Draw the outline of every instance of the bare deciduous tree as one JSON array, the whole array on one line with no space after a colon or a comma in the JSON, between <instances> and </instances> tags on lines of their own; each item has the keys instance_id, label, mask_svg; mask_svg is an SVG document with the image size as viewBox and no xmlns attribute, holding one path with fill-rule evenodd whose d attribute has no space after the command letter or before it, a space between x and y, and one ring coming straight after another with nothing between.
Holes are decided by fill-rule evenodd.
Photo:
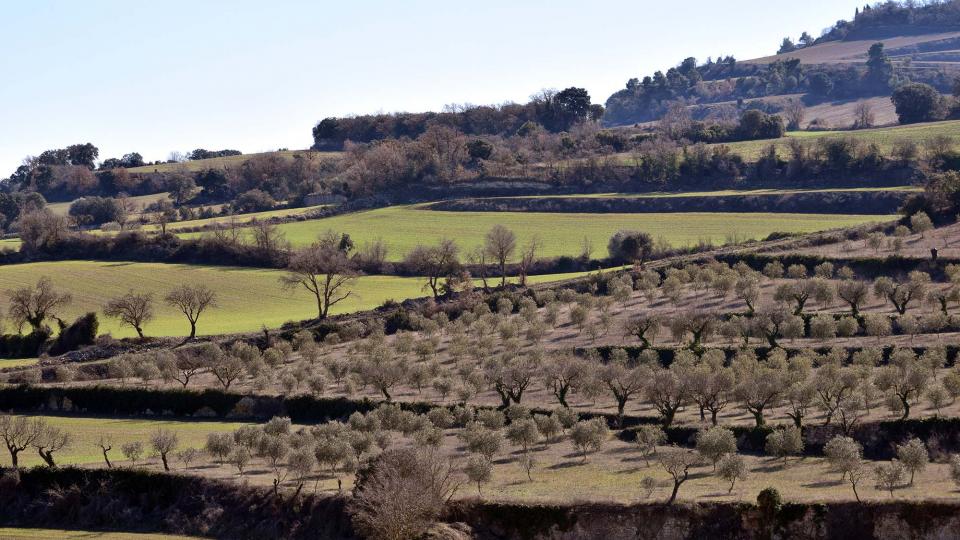
<instances>
[{"instance_id":1,"label":"bare deciduous tree","mask_svg":"<svg viewBox=\"0 0 960 540\"><path fill-rule=\"evenodd\" d=\"M384 451L364 469L358 472L356 487L349 508L354 526L363 535L374 540L399 540L419 537L438 519L442 511L461 483L449 460L434 451L409 448L399 448Z\"/></svg>"},{"instance_id":2,"label":"bare deciduous tree","mask_svg":"<svg viewBox=\"0 0 960 540\"><path fill-rule=\"evenodd\" d=\"M38 453L48 467L55 467L54 453L70 446L72 442L72 435L57 427L48 425L44 425L38 428L38 435L32 445L37 449Z\"/></svg>"},{"instance_id":3,"label":"bare deciduous tree","mask_svg":"<svg viewBox=\"0 0 960 540\"><path fill-rule=\"evenodd\" d=\"M352 295L351 286L359 275L354 264L347 255L346 250L341 247L343 243L342 237L331 231L321 236L317 242L293 255L287 268L288 274L281 279L283 285L290 288L302 286L312 293L316 298L319 320L328 317L330 307Z\"/></svg>"},{"instance_id":4,"label":"bare deciduous tree","mask_svg":"<svg viewBox=\"0 0 960 540\"><path fill-rule=\"evenodd\" d=\"M106 316L119 318L121 326L125 325L133 327L140 338L144 337L142 326L152 319L154 315L152 305L154 296L150 293L140 294L131 290L126 294L109 300L104 306L103 311Z\"/></svg>"},{"instance_id":5,"label":"bare deciduous tree","mask_svg":"<svg viewBox=\"0 0 960 540\"><path fill-rule=\"evenodd\" d=\"M54 286L49 277L43 276L34 287L23 287L8 292L9 302L8 314L20 331L25 323L30 325L33 331L39 331L43 326L44 321L48 318L56 318L55 312L69 304L72 300L72 296L68 293L59 292Z\"/></svg>"},{"instance_id":6,"label":"bare deciduous tree","mask_svg":"<svg viewBox=\"0 0 960 540\"><path fill-rule=\"evenodd\" d=\"M150 442L151 446L154 451L161 459L165 471L170 471L168 460L169 454L175 450L179 443L179 439L176 433L162 429L158 429L151 437Z\"/></svg>"},{"instance_id":7,"label":"bare deciduous tree","mask_svg":"<svg viewBox=\"0 0 960 540\"><path fill-rule=\"evenodd\" d=\"M213 308L217 306L216 294L205 285L194 285L184 284L171 291L166 295L165 300L168 304L176 308L182 312L189 322L191 330L188 339L193 339L196 335L196 325L199 318L204 311L209 308Z\"/></svg>"},{"instance_id":8,"label":"bare deciduous tree","mask_svg":"<svg viewBox=\"0 0 960 540\"><path fill-rule=\"evenodd\" d=\"M25 417L0 414L0 438L4 443L10 454L13 468L18 468L19 453L32 445L40 436L46 425L40 420L35 420Z\"/></svg>"},{"instance_id":9,"label":"bare deciduous tree","mask_svg":"<svg viewBox=\"0 0 960 540\"><path fill-rule=\"evenodd\" d=\"M404 261L415 271L426 278L427 282L426 286L430 289L435 299L440 297L441 291L441 283L443 279L456 273L460 267L458 257L459 248L453 240L442 239L437 246L427 246L419 245L409 252Z\"/></svg>"},{"instance_id":10,"label":"bare deciduous tree","mask_svg":"<svg viewBox=\"0 0 960 540\"><path fill-rule=\"evenodd\" d=\"M526 286L527 276L537 259L537 254L542 247L542 243L538 236L534 236L527 242L521 250L519 265L519 282L520 286Z\"/></svg>"},{"instance_id":11,"label":"bare deciduous tree","mask_svg":"<svg viewBox=\"0 0 960 540\"><path fill-rule=\"evenodd\" d=\"M516 249L516 236L512 231L502 225L497 224L485 235L484 254L497 262L501 277L501 287L506 284L506 264L513 255Z\"/></svg>"}]
</instances>

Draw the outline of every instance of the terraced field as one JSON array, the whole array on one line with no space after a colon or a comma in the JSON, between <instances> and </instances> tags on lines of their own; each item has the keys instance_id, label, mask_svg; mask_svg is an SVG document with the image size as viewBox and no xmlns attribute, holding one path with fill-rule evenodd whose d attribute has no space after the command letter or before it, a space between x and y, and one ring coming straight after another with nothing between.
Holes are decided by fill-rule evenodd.
<instances>
[{"instance_id":1,"label":"terraced field","mask_svg":"<svg viewBox=\"0 0 960 540\"><path fill-rule=\"evenodd\" d=\"M191 537L175 535L122 532L86 531L55 529L15 528L0 528L0 540L48 540L52 539L63 540L184 540L200 537Z\"/></svg>"},{"instance_id":2,"label":"terraced field","mask_svg":"<svg viewBox=\"0 0 960 540\"><path fill-rule=\"evenodd\" d=\"M168 194L167 192L131 197L129 199L135 209L139 210L152 203L161 200L168 199ZM49 203L47 207L56 214L65 216L69 213L69 208L73 201L68 202Z\"/></svg>"},{"instance_id":3,"label":"terraced field","mask_svg":"<svg viewBox=\"0 0 960 540\"><path fill-rule=\"evenodd\" d=\"M101 435L109 437L113 443L113 450L108 454L114 463L127 463L120 451L121 444L139 441L144 445L145 451L144 457L149 456L149 437L159 429L168 430L177 434L179 440L178 448L203 448L208 434L214 432L227 432L235 430L245 424L235 422L151 420L83 417L42 416L49 425L61 428L71 434L72 441L69 447L55 454L57 463L62 465L79 464L103 464L103 457L97 443ZM43 465L43 462L34 451L25 451L20 456L21 466ZM0 466L10 466L10 456L4 451L0 458Z\"/></svg>"},{"instance_id":4,"label":"terraced field","mask_svg":"<svg viewBox=\"0 0 960 540\"><path fill-rule=\"evenodd\" d=\"M285 273L275 270L174 264L78 261L59 261L4 266L0 276L0 292L17 287L34 284L40 276L49 276L56 286L73 294L73 303L59 316L70 320L89 311L100 312L106 300L132 289L154 293L156 318L145 326L145 333L152 336L180 336L189 333L188 323L180 313L162 302L163 295L181 283L205 284L217 293L219 306L203 314L198 322L198 333L204 335L256 331L263 326L274 329L285 322L314 318L317 313L315 301L305 289L287 290L282 288L279 279ZM387 276L362 276L356 283L354 295L331 308L331 313L342 313L375 308L388 299L399 300L424 296L424 281L418 278ZM109 332L116 337L130 337L136 335L132 329L119 326L116 320L104 317L100 314L100 333ZM554 274L531 279L535 283L576 277L583 274ZM7 296L0 293L0 314L7 311Z\"/></svg>"},{"instance_id":5,"label":"terraced field","mask_svg":"<svg viewBox=\"0 0 960 540\"><path fill-rule=\"evenodd\" d=\"M642 230L675 246L696 245L700 240L723 244L731 236L741 240L763 238L773 232L809 232L887 220L887 216L753 213L591 214L511 212L447 212L426 210L423 205L385 208L315 220L287 223L279 226L294 246L308 245L320 234L328 230L348 233L357 245L382 239L388 247L388 260L399 260L419 243L435 243L442 238L456 239L463 251L470 251L481 245L487 231L496 224L501 224L515 231L521 245L536 235L543 242L542 257L580 255L583 238L588 238L595 248L594 256L601 256L611 235L622 228ZM189 233L185 237L196 237L201 233Z\"/></svg>"},{"instance_id":6,"label":"terraced field","mask_svg":"<svg viewBox=\"0 0 960 540\"><path fill-rule=\"evenodd\" d=\"M208 218L174 222L167 225L167 231L174 231L187 228L200 227L221 223L228 223L232 220L238 223L243 224L261 220L294 216L306 214L321 208L327 205L312 206L297 208L291 208L272 210L227 216L219 216ZM143 230L159 230L159 226L154 225L143 226Z\"/></svg>"},{"instance_id":7,"label":"terraced field","mask_svg":"<svg viewBox=\"0 0 960 540\"><path fill-rule=\"evenodd\" d=\"M531 199L597 198L668 198L754 196L768 195L773 196L796 194L826 193L869 192L922 192L924 188L917 186L905 186L881 187L860 187L813 189L761 189L673 192L669 191L636 193L601 193L579 194L539 195L505 197L489 197L492 198Z\"/></svg>"},{"instance_id":8,"label":"terraced field","mask_svg":"<svg viewBox=\"0 0 960 540\"><path fill-rule=\"evenodd\" d=\"M925 140L940 136L946 136L956 139L960 138L960 120L947 121L870 129L854 131L824 131L812 132L808 131L794 132L789 132L786 137L774 140L745 141L727 144L733 152L741 155L748 160L756 160L772 143L776 146L780 155L786 156L788 142L792 137L812 142L818 139L834 137L851 137L867 144L877 144L882 153L890 155L894 142L898 139L909 139L921 144Z\"/></svg>"}]
</instances>

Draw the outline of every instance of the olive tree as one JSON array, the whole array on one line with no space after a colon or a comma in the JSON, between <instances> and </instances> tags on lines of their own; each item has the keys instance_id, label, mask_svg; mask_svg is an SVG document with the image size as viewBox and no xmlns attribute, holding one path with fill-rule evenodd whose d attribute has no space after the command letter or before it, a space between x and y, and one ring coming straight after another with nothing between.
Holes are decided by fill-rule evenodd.
<instances>
[{"instance_id":1,"label":"olive tree","mask_svg":"<svg viewBox=\"0 0 960 540\"><path fill-rule=\"evenodd\" d=\"M907 282L898 283L885 276L879 277L874 283L874 292L876 296L888 300L900 315L905 314L911 302L923 300L931 280L930 275L924 272L911 271Z\"/></svg>"},{"instance_id":2,"label":"olive tree","mask_svg":"<svg viewBox=\"0 0 960 540\"><path fill-rule=\"evenodd\" d=\"M734 434L730 429L719 426L713 426L709 428L700 430L696 436L696 449L699 454L713 465L714 471L717 471L717 464L725 455L737 453L736 438Z\"/></svg>"},{"instance_id":3,"label":"olive tree","mask_svg":"<svg viewBox=\"0 0 960 540\"><path fill-rule=\"evenodd\" d=\"M577 422L570 430L570 437L575 449L581 456L582 461L586 461L589 452L599 451L609 436L609 429L604 418L593 418L595 419Z\"/></svg>"},{"instance_id":4,"label":"olive tree","mask_svg":"<svg viewBox=\"0 0 960 540\"><path fill-rule=\"evenodd\" d=\"M896 449L897 457L910 475L909 485L913 486L915 474L924 470L929 462L929 454L926 447L922 441L916 438L913 438L904 443L897 445Z\"/></svg>"},{"instance_id":5,"label":"olive tree","mask_svg":"<svg viewBox=\"0 0 960 540\"><path fill-rule=\"evenodd\" d=\"M862 446L852 438L845 436L834 436L824 447L824 453L828 462L833 469L841 473L841 482L845 479L850 472L861 466L862 458Z\"/></svg>"},{"instance_id":6,"label":"olive tree","mask_svg":"<svg viewBox=\"0 0 960 540\"><path fill-rule=\"evenodd\" d=\"M674 503L681 485L689 478L690 469L699 463L699 457L694 451L683 450L674 448L660 453L660 462L665 471L670 475L673 481L673 488L669 499L666 504L670 505Z\"/></svg>"},{"instance_id":7,"label":"olive tree","mask_svg":"<svg viewBox=\"0 0 960 540\"><path fill-rule=\"evenodd\" d=\"M724 480L730 482L728 490L728 494L732 493L737 481L746 479L748 475L746 463L742 456L732 453L723 455L716 466L716 471L719 477Z\"/></svg>"}]
</instances>

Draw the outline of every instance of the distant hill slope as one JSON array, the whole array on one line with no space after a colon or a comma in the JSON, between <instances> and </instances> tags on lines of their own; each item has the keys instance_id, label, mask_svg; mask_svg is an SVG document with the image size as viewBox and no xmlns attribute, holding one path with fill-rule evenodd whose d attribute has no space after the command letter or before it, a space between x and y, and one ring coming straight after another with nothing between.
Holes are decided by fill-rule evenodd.
<instances>
[{"instance_id":1,"label":"distant hill slope","mask_svg":"<svg viewBox=\"0 0 960 540\"><path fill-rule=\"evenodd\" d=\"M858 39L825 42L792 52L743 61L746 64L769 64L778 60L799 59L802 64L842 64L851 63L862 64L866 61L868 48L876 42L883 42L887 53L894 62L902 63L909 58L913 62L925 57L936 58L935 54L960 51L960 28L957 31L915 35L904 35L902 29L892 29L888 32L882 32Z\"/></svg>"}]
</instances>

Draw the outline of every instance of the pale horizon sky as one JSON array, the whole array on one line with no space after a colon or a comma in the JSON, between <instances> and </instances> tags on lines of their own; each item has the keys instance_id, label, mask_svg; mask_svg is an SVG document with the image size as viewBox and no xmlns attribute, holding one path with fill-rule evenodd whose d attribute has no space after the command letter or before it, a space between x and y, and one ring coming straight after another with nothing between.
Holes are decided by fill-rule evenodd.
<instances>
[{"instance_id":1,"label":"pale horizon sky","mask_svg":"<svg viewBox=\"0 0 960 540\"><path fill-rule=\"evenodd\" d=\"M233 148L249 153L280 148L301 149L311 145L311 127L323 117L382 112L440 110L445 104L523 102L541 88L587 87L594 102L602 103L628 80L676 65L685 57L705 58L731 54L742 60L773 54L784 36L796 38L805 30L815 36L839 19L849 19L862 0L779 0L597 1L589 3L566 0L463 2L433 0L328 2L288 1L173 1L145 3L114 0L0 0L0 38L4 43L0 75L0 178L8 177L27 155L88 141L99 147L101 160L137 150L149 161L166 159L171 151Z\"/></svg>"}]
</instances>

